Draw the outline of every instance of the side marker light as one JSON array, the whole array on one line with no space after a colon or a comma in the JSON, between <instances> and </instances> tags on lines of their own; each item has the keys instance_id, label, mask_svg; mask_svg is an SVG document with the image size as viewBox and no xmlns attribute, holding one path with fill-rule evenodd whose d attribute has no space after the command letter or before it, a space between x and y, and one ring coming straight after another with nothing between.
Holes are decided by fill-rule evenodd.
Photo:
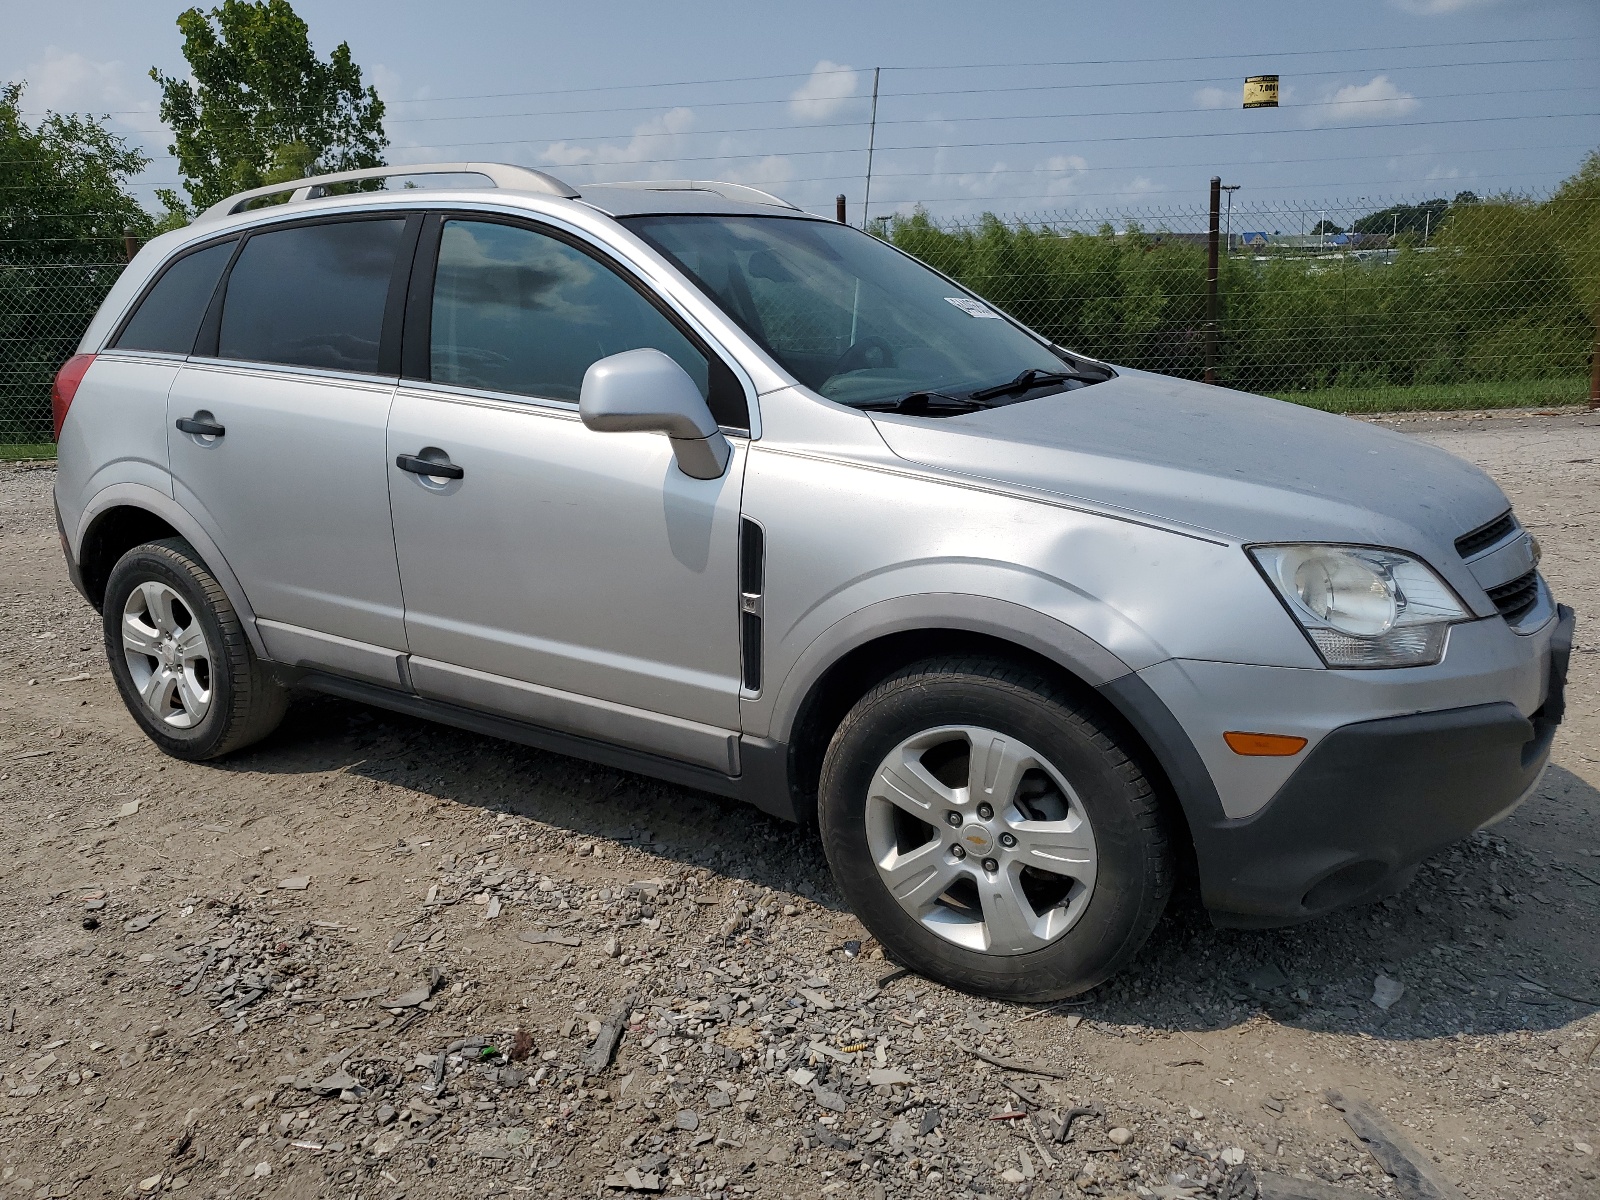
<instances>
[{"instance_id":1,"label":"side marker light","mask_svg":"<svg viewBox=\"0 0 1600 1200\"><path fill-rule=\"evenodd\" d=\"M1227 744L1235 753L1245 756L1291 756L1300 752L1308 743L1305 737L1245 732L1226 732L1223 737Z\"/></svg>"}]
</instances>

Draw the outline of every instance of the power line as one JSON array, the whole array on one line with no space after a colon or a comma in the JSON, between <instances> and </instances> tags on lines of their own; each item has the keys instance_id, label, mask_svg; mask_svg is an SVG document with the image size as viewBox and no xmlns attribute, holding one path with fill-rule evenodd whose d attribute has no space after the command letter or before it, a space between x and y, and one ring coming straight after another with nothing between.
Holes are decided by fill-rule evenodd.
<instances>
[{"instance_id":1,"label":"power line","mask_svg":"<svg viewBox=\"0 0 1600 1200\"><path fill-rule=\"evenodd\" d=\"M1349 162L1418 157L1452 157L1471 154L1497 154L1523 150L1580 150L1592 148L1591 141L1569 143L1522 144L1515 146L1475 146L1450 150L1427 150L1349 155L1318 155L1301 158L1279 158L1223 167L1232 171L1311 163ZM1074 175L1112 171L1122 172L1159 171L1196 167L1213 168L1219 166L1213 157L1202 160L1120 164L1074 167L1070 170ZM777 187L811 183L831 183L842 180L859 180L860 171L853 171L842 174L795 176ZM1035 175L1047 169L1035 165L1021 168L987 169L970 172L988 177L1007 175ZM874 171L875 178L927 178L930 172L923 169L912 171ZM131 183L131 187L151 189L182 186L183 180L148 180ZM0 185L0 190L26 188L30 185ZM585 181L587 186L606 186L605 181ZM576 164L588 169L612 164ZM392 164L397 171L409 165L420 166L427 164ZM6 162L43 160L0 160Z\"/></svg>"},{"instance_id":2,"label":"power line","mask_svg":"<svg viewBox=\"0 0 1600 1200\"><path fill-rule=\"evenodd\" d=\"M1211 75L1191 78L1042 85L1014 88L982 88L957 91L883 92L884 99L956 95L1012 94L1027 91L1056 91L1095 88L1172 86L1202 83L1232 82L1231 77ZM386 119L386 124L417 124L444 121L505 119L534 117L613 114L632 112L660 112L664 106L659 103L640 105L477 114L454 114L426 117ZM1434 94L1415 97L1419 99L1436 99L1585 90L1592 85L1574 85L1570 87ZM695 102L694 109L790 105L793 98L784 97L775 99ZM706 133L764 131L768 129L865 127L865 121L824 124L806 123L723 131L711 130L693 131ZM1085 115L1163 115L1172 113L1234 110L1192 107L1181 109L1144 110L1132 113L1080 114ZM1439 66L1515 65L1529 62L1580 61L1574 58L1540 60L1501 60L1494 62L1435 64ZM130 131L149 136L167 134L167 128L145 129L130 126ZM1320 106L1324 101L1281 105L1288 109ZM938 118L907 118L898 120L880 120L880 124L894 124ZM122 115L153 115L151 109L127 110ZM1009 118L1001 117L949 118L950 122ZM867 102L867 96L852 96L843 99ZM632 136L632 131L604 136ZM1344 74L1341 70L1321 74ZM1382 71L1396 68L1367 68Z\"/></svg>"},{"instance_id":3,"label":"power line","mask_svg":"<svg viewBox=\"0 0 1600 1200\"><path fill-rule=\"evenodd\" d=\"M871 68L840 67L826 71L794 72L681 81L560 88L405 99L384 100L385 107L398 104L431 104L480 99L496 99L722 85L749 82L768 82L835 74L862 75ZM1206 56L1207 61L1235 61L1243 59L1275 59L1322 55L1532 44L1581 40L1568 37L1547 37L1422 43L1329 49L1239 53ZM882 71L908 73L965 70L1032 69L1147 64L1196 61L1193 55L1113 59L1064 60L1055 62L883 66ZM1455 62L1382 67L1345 67L1298 73L1303 76L1373 70L1382 71L1581 61L1577 58L1521 59ZM1039 88L1134 86L1152 86L1166 83L1215 82L1223 76L1187 80L1112 81L1081 84L1043 85ZM884 92L885 97L962 94L1036 89L1032 88L988 88L916 92ZM778 100L709 102L699 105L726 104L791 103L791 96ZM93 110L108 115L143 115L151 111L147 108L132 110ZM47 110L24 110L26 115L40 115ZM628 111L620 108L582 111Z\"/></svg>"},{"instance_id":4,"label":"power line","mask_svg":"<svg viewBox=\"0 0 1600 1200\"><path fill-rule=\"evenodd\" d=\"M883 151L897 151L998 148L1048 145L1066 147L1096 144L1164 140L1192 140L1226 137L1260 138L1265 136L1441 126L1503 121L1567 119L1600 116L1600 112L1516 114L1469 118L1447 118L1417 121L1335 125L1272 130L1230 131L1089 137L1071 137L997 142L933 143L878 147ZM767 150L749 153L597 160L592 162L548 163L544 166L597 166L648 165L671 162L733 161L770 157L793 157L838 154L865 153L865 146L809 150ZM454 149L523 145L538 139L523 137L469 142L433 143L427 148Z\"/></svg>"},{"instance_id":5,"label":"power line","mask_svg":"<svg viewBox=\"0 0 1600 1200\"><path fill-rule=\"evenodd\" d=\"M880 211L908 204L967 203L978 205L1008 204L1020 200L1051 199L1066 203L1082 199L1126 196L1133 198L1163 195L1201 195L1202 188L1199 182L1193 187L1128 188L1091 192L1052 192L997 196L963 195L931 196L911 196L896 200L879 200ZM1501 173L1466 179L1443 180L1424 177L1369 181L1338 180L1318 182L1244 185L1252 192L1298 190L1325 187L1352 188L1412 185L1446 185L1449 191L1469 190L1484 187L1488 181L1521 178L1517 173ZM1337 203L1327 201L1307 202L1313 209L1319 206L1336 211L1387 207L1406 202L1407 197L1380 195ZM1261 206L1243 207L1236 205L1234 213L1236 219L1258 213ZM1197 199L1191 213L1204 216L1201 202ZM1436 190L1429 198L1443 198ZM1270 211L1282 211L1281 206Z\"/></svg>"},{"instance_id":6,"label":"power line","mask_svg":"<svg viewBox=\"0 0 1600 1200\"><path fill-rule=\"evenodd\" d=\"M1592 141L1567 143L1523 143L1513 146L1475 146L1444 150L1434 149L1347 155L1318 155L1296 158L1277 158L1237 164L1230 169L1238 170L1310 163L1350 162L1401 158L1458 156L1472 154L1495 154L1519 151L1581 150L1591 148ZM1214 167L1218 165L1213 156L1202 160L1185 161L1165 160L1147 163L1087 165L1071 168L1074 174L1110 171L1149 171L1193 167ZM785 181L789 184L859 179L859 170L842 174L798 176ZM1035 165L1021 168L979 169L969 173L988 176L1003 175L1037 174L1046 168ZM133 188L182 187L183 180L143 180L130 183ZM912 171L874 171L876 178L928 177L929 171L924 169ZM570 166L588 169L635 164L620 162L575 163ZM0 165L44 161L37 159L0 159ZM33 186L25 184L3 184L0 190L20 190ZM407 166L426 166L422 163L389 163L399 173ZM836 152L842 154L859 153L859 148L851 147ZM589 186L605 186L604 181L588 181ZM973 143L980 148L992 143ZM681 161L670 159L655 162Z\"/></svg>"},{"instance_id":7,"label":"power line","mask_svg":"<svg viewBox=\"0 0 1600 1200\"><path fill-rule=\"evenodd\" d=\"M923 117L879 120L878 125L924 124L933 123L951 124L991 121L1065 119L1223 112L1237 111L1231 108L1213 108L1192 105L1181 108L1032 114L1006 114L966 117ZM1511 95L1549 94L1600 90L1600 84L1579 85L1543 88L1522 88L1468 92L1408 94L1400 97L1378 97L1338 101L1315 101L1280 105L1281 110L1324 108L1336 103L1340 106L1393 103L1397 101L1493 97ZM585 135L583 140L626 137L687 136L779 131L793 129L866 128L868 121L857 121L733 127L713 129L646 131L633 130L616 133ZM387 123L399 125L452 121L503 120L566 114L524 111L480 114L464 114L411 118L398 118ZM164 128L153 130L138 129L133 132L151 135L167 132ZM593 113L605 113L616 110L587 110Z\"/></svg>"}]
</instances>

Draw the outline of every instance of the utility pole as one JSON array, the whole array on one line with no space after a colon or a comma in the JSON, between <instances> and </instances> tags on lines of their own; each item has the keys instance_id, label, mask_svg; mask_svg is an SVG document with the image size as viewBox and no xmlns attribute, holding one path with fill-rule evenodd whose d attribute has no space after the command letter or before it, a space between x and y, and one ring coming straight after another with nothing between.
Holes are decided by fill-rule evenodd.
<instances>
[{"instance_id":1,"label":"utility pole","mask_svg":"<svg viewBox=\"0 0 1600 1200\"><path fill-rule=\"evenodd\" d=\"M1215 385L1218 347L1219 303L1218 290L1220 217L1222 185L1220 177L1212 177L1210 184L1206 294L1204 365L1204 383Z\"/></svg>"},{"instance_id":2,"label":"utility pole","mask_svg":"<svg viewBox=\"0 0 1600 1200\"><path fill-rule=\"evenodd\" d=\"M875 143L875 129L879 90L879 79L881 68L875 66L871 105L871 111L869 127L869 142L863 206L863 232L868 229L870 198L870 190Z\"/></svg>"}]
</instances>

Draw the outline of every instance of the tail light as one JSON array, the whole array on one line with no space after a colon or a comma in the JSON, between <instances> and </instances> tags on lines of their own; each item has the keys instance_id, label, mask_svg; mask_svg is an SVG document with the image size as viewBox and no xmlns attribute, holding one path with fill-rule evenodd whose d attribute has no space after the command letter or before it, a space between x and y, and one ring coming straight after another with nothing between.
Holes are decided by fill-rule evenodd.
<instances>
[{"instance_id":1,"label":"tail light","mask_svg":"<svg viewBox=\"0 0 1600 1200\"><path fill-rule=\"evenodd\" d=\"M51 392L51 398L55 439L59 441L62 428L69 409L84 375L94 360L94 354L78 354L69 358L56 375Z\"/></svg>"}]
</instances>

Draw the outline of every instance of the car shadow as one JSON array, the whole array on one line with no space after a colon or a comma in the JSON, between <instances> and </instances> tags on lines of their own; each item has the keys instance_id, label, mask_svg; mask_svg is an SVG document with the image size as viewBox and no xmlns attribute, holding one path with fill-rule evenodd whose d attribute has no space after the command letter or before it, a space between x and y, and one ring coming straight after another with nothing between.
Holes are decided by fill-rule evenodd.
<instances>
[{"instance_id":1,"label":"car shadow","mask_svg":"<svg viewBox=\"0 0 1600 1200\"><path fill-rule=\"evenodd\" d=\"M1545 853L1531 846L1523 830L1563 811L1600 811L1600 792L1560 766L1552 766L1536 795L1506 823L1442 851L1423 865L1414 883L1397 896L1279 930L1228 930L1212 927L1192 883L1181 886L1150 939L1131 964L1073 1007L1103 1025L1190 1032L1224 1030L1263 1018L1302 1029L1404 1040L1557 1028L1600 1009L1600 947L1590 933L1600 922L1600 859ZM401 786L437 800L525 816L575 835L623 841L665 859L759 886L798 894L835 912L845 912L814 834L736 801L329 696L299 698L279 732L268 741L213 766L229 771L287 774L335 772ZM1402 987L1383 1008L1373 998L1379 976Z\"/></svg>"}]
</instances>

